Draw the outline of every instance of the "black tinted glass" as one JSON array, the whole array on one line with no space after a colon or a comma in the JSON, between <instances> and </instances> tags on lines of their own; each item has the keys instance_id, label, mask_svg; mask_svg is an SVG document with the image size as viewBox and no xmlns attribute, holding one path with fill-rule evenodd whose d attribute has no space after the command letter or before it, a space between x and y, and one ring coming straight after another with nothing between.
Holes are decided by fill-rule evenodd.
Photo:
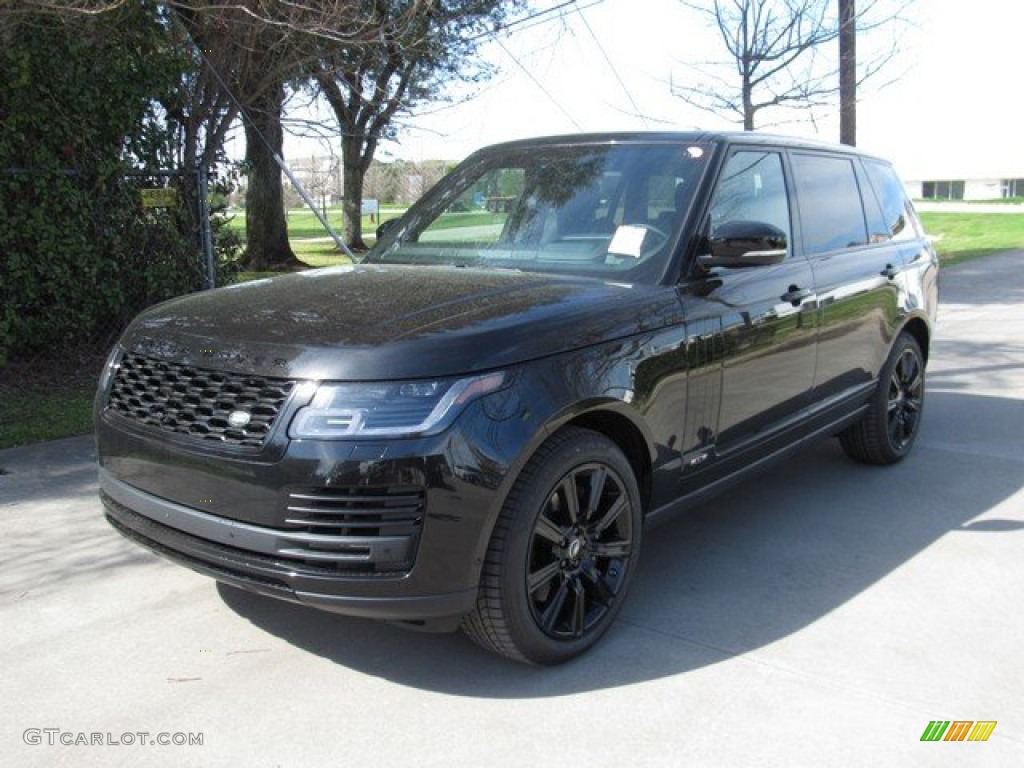
<instances>
[{"instance_id":1,"label":"black tinted glass","mask_svg":"<svg viewBox=\"0 0 1024 768\"><path fill-rule=\"evenodd\" d=\"M853 163L848 158L803 154L794 154L793 159L793 171L799 197L804 249L807 254L818 253L866 244L868 239L865 218Z\"/></svg>"},{"instance_id":2,"label":"black tinted glass","mask_svg":"<svg viewBox=\"0 0 1024 768\"><path fill-rule=\"evenodd\" d=\"M788 241L790 233L790 216L781 156L775 152L740 150L730 156L722 170L713 196L710 210L712 235L725 223L740 221L753 221L771 224L785 234Z\"/></svg>"},{"instance_id":3,"label":"black tinted glass","mask_svg":"<svg viewBox=\"0 0 1024 768\"><path fill-rule=\"evenodd\" d=\"M644 282L657 281L671 256L671 247L687 213L710 152L710 146L681 142L649 144L592 144L520 146L488 150L463 163L408 212L367 256L372 263L439 264L596 276Z\"/></svg>"},{"instance_id":4,"label":"black tinted glass","mask_svg":"<svg viewBox=\"0 0 1024 768\"><path fill-rule=\"evenodd\" d=\"M867 160L864 164L871 184L880 202L889 235L897 240L914 234L909 224L906 209L906 196L902 185L892 168L884 163Z\"/></svg>"}]
</instances>

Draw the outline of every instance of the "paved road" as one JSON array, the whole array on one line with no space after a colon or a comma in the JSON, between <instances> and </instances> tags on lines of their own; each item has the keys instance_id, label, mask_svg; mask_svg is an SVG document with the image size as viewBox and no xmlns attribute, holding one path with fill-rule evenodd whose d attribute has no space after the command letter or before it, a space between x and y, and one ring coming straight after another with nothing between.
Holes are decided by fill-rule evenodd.
<instances>
[{"instance_id":1,"label":"paved road","mask_svg":"<svg viewBox=\"0 0 1024 768\"><path fill-rule=\"evenodd\" d=\"M489 656L460 636L417 635L374 623L321 613L234 591L150 555L116 536L100 517L90 439L82 437L0 453L0 706L0 762L4 765L460 766L499 765L905 766L1024 765L1024 253L965 264L944 273L940 333L934 348L926 422L914 456L898 467L880 470L851 465L829 441L650 535L631 599L610 635L591 655L554 670L529 669ZM203 746L69 746L23 743L31 727L117 740L138 732L202 734ZM922 732L933 719L999 721L986 743L921 743Z\"/></svg>"}]
</instances>

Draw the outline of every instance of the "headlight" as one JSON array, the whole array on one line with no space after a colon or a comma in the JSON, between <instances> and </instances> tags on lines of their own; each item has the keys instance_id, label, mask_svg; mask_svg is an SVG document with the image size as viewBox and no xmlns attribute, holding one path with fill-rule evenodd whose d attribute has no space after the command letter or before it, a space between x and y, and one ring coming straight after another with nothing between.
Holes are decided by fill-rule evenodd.
<instances>
[{"instance_id":1,"label":"headlight","mask_svg":"<svg viewBox=\"0 0 1024 768\"><path fill-rule=\"evenodd\" d=\"M122 350L119 343L113 346L107 358L99 378L97 390L97 395L101 400L105 399L118 366L122 354Z\"/></svg>"},{"instance_id":2,"label":"headlight","mask_svg":"<svg viewBox=\"0 0 1024 768\"><path fill-rule=\"evenodd\" d=\"M499 372L469 378L379 383L353 383L321 384L311 402L296 413L289 430L289 436L293 438L330 439L414 436L440 431L449 425L465 404L480 396L499 389L505 383L505 375Z\"/></svg>"}]
</instances>

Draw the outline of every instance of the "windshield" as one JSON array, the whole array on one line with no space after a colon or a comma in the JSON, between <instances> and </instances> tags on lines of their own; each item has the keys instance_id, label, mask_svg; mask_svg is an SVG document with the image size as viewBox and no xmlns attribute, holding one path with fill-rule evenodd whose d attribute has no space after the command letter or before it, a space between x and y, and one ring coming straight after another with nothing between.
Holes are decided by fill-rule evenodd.
<instances>
[{"instance_id":1,"label":"windshield","mask_svg":"<svg viewBox=\"0 0 1024 768\"><path fill-rule=\"evenodd\" d=\"M633 282L656 282L664 272L676 236L692 200L711 148L691 143L667 144L635 144L515 147L480 152L458 167L384 234L366 259L373 263L473 266L591 276Z\"/></svg>"}]
</instances>

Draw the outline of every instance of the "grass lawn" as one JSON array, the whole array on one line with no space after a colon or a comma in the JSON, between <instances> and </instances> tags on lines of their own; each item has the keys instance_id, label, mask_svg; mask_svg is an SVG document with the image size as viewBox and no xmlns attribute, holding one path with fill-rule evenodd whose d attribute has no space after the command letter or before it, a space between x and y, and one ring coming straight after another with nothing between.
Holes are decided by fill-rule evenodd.
<instances>
[{"instance_id":1,"label":"grass lawn","mask_svg":"<svg viewBox=\"0 0 1024 768\"><path fill-rule=\"evenodd\" d=\"M0 449L92 432L92 407L99 375L106 357L106 349L85 350L75 353L70 353L57 360L40 359L27 362L12 362L0 366Z\"/></svg>"},{"instance_id":2,"label":"grass lawn","mask_svg":"<svg viewBox=\"0 0 1024 768\"><path fill-rule=\"evenodd\" d=\"M1014 213L969 213L921 212L920 217L928 234L935 238L935 245L943 265L948 266L975 258L1012 250L1024 250L1024 214Z\"/></svg>"},{"instance_id":3,"label":"grass lawn","mask_svg":"<svg viewBox=\"0 0 1024 768\"><path fill-rule=\"evenodd\" d=\"M87 433L92 430L92 403L95 392L95 382L82 384L78 387L55 391L35 391L27 389L15 392L5 392L0 399L0 449Z\"/></svg>"},{"instance_id":4,"label":"grass lawn","mask_svg":"<svg viewBox=\"0 0 1024 768\"><path fill-rule=\"evenodd\" d=\"M445 213L431 226L431 230L440 230L482 226L491 226L501 224L508 218L508 214L485 211L472 211L461 213Z\"/></svg>"},{"instance_id":5,"label":"grass lawn","mask_svg":"<svg viewBox=\"0 0 1024 768\"><path fill-rule=\"evenodd\" d=\"M345 253L337 248L320 222L312 212L305 208L289 210L288 215L288 231L291 245L296 257L314 268L347 264L352 262ZM373 244L376 227L384 221L400 217L406 211L405 207L381 207L380 220L371 220L369 216L362 216L363 235L368 244ZM337 233L341 234L343 227L341 207L327 209L327 219ZM236 276L239 281L243 282L276 275L280 272L265 272L243 271ZM244 237L245 227L245 210L236 213L229 225Z\"/></svg>"},{"instance_id":6,"label":"grass lawn","mask_svg":"<svg viewBox=\"0 0 1024 768\"><path fill-rule=\"evenodd\" d=\"M289 241L296 257L308 264L313 268L350 264L352 262L346 254L337 248L332 240L315 239L293 239ZM246 282L256 279L283 274L279 272L266 272L244 271L237 274L238 282Z\"/></svg>"},{"instance_id":7,"label":"grass lawn","mask_svg":"<svg viewBox=\"0 0 1024 768\"><path fill-rule=\"evenodd\" d=\"M307 240L298 240L294 239L289 242L297 258L309 264L313 267L320 267L351 263L349 257L335 245L333 241Z\"/></svg>"},{"instance_id":8,"label":"grass lawn","mask_svg":"<svg viewBox=\"0 0 1024 768\"><path fill-rule=\"evenodd\" d=\"M306 208L290 209L287 213L287 222L289 237L294 239L330 237L313 212ZM407 209L403 207L382 207L379 221L367 215L362 217L362 230L364 234L372 234L383 221L399 217ZM340 207L327 208L327 219L333 228L340 233L343 227L342 211ZM245 229L245 211L241 210L235 213L228 225L243 235Z\"/></svg>"}]
</instances>

